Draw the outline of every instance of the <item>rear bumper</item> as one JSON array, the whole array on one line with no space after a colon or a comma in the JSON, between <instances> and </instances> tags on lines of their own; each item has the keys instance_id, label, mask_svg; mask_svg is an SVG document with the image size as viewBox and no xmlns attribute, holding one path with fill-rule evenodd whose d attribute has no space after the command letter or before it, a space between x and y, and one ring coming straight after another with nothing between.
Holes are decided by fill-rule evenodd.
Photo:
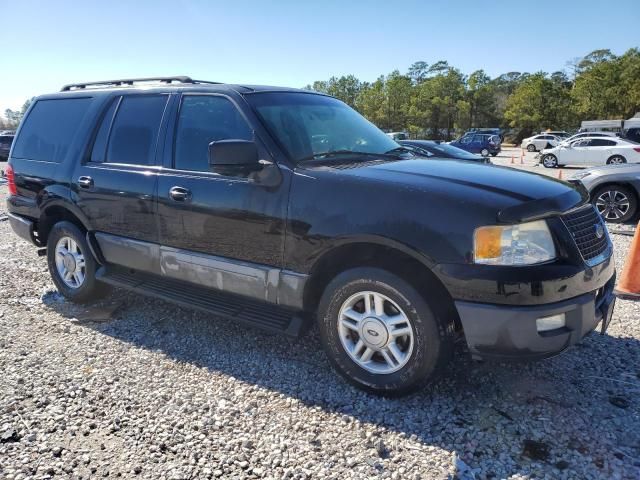
<instances>
[{"instance_id":1,"label":"rear bumper","mask_svg":"<svg viewBox=\"0 0 640 480\"><path fill-rule=\"evenodd\" d=\"M18 215L9 212L8 216L10 224L14 232L20 237L26 240L35 245L38 245L33 233L34 233L34 225L33 221Z\"/></svg>"},{"instance_id":2,"label":"rear bumper","mask_svg":"<svg viewBox=\"0 0 640 480\"><path fill-rule=\"evenodd\" d=\"M615 281L615 275L600 289L563 301L549 304L530 306L512 306L459 301L454 302L460 317L468 347L473 357L479 359L517 359L530 360L546 358L559 354L594 330L599 323L603 321L602 330L603 334L611 318L615 303L613 292ZM539 333L536 324L538 318L560 314L565 313L566 326L558 329Z\"/></svg>"}]
</instances>

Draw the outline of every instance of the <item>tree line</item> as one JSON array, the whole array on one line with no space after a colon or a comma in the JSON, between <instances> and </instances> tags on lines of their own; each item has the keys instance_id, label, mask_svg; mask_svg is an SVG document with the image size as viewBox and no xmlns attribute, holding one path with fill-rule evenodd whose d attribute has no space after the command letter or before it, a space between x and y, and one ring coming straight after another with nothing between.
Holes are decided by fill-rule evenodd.
<instances>
[{"instance_id":1,"label":"tree line","mask_svg":"<svg viewBox=\"0 0 640 480\"><path fill-rule=\"evenodd\" d=\"M568 62L565 70L551 73L541 72L532 73L510 72L492 78L481 69L467 75L443 60L430 65L423 61L414 62L404 74L396 70L371 82L361 81L352 74L315 82L305 88L334 96L353 107L380 128L390 131L407 131L414 137L448 139L472 127L500 127L511 130L516 141L534 132L549 129L575 130L582 120L603 119L628 119L640 110L640 49L632 48L619 57L607 49L596 50L583 57Z\"/></svg>"}]
</instances>

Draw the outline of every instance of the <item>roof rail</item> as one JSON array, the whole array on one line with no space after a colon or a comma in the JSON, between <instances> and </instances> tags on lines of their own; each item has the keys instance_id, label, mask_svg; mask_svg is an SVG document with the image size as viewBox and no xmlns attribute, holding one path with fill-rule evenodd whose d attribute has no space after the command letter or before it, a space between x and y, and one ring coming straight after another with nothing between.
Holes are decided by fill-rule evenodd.
<instances>
[{"instance_id":1,"label":"roof rail","mask_svg":"<svg viewBox=\"0 0 640 480\"><path fill-rule=\"evenodd\" d=\"M157 82L169 84L174 82L194 84L195 83L218 84L221 82L215 82L199 80L194 80L187 76L175 76L173 77L160 77L138 78L125 79L101 81L80 83L76 84L69 84L62 87L61 91L68 91L82 89L95 86L113 86L132 85L138 82Z\"/></svg>"}]
</instances>

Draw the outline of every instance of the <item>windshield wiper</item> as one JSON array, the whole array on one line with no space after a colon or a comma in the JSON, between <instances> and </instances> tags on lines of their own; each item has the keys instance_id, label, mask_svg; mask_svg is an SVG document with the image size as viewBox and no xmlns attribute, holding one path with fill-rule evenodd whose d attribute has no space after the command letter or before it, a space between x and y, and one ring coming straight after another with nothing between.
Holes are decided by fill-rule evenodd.
<instances>
[{"instance_id":1,"label":"windshield wiper","mask_svg":"<svg viewBox=\"0 0 640 480\"><path fill-rule=\"evenodd\" d=\"M397 159L400 157L397 155L389 152L383 153L366 152L349 150L344 149L342 150L333 150L325 152L318 153L299 159L297 163L308 162L313 161L324 160L330 158L337 157L345 155L350 155L364 157L389 158Z\"/></svg>"},{"instance_id":2,"label":"windshield wiper","mask_svg":"<svg viewBox=\"0 0 640 480\"><path fill-rule=\"evenodd\" d=\"M408 153L413 155L416 156L416 151L410 148L402 146L400 146L385 152L386 155L397 154Z\"/></svg>"}]
</instances>

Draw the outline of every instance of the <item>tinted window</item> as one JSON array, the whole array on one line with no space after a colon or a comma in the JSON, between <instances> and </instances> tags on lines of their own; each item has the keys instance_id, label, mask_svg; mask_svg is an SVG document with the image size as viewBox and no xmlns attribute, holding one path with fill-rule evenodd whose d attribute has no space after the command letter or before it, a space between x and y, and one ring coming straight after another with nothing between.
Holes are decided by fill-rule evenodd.
<instances>
[{"instance_id":1,"label":"tinted window","mask_svg":"<svg viewBox=\"0 0 640 480\"><path fill-rule=\"evenodd\" d=\"M157 137L162 117L168 97L167 95L142 95L138 96L127 96L123 97L118 108L109 137L107 150L106 161L112 163L136 164L141 165L150 165L154 164Z\"/></svg>"},{"instance_id":2,"label":"tinted window","mask_svg":"<svg viewBox=\"0 0 640 480\"><path fill-rule=\"evenodd\" d=\"M38 100L25 120L13 151L13 157L54 162L61 162L66 155L78 129L82 123L91 102L92 98L66 98L68 99Z\"/></svg>"},{"instance_id":3,"label":"tinted window","mask_svg":"<svg viewBox=\"0 0 640 480\"><path fill-rule=\"evenodd\" d=\"M208 147L211 142L220 140L231 139L252 140L253 133L237 109L230 100L219 96L189 96L184 97L181 106L176 133L174 162L175 168L194 171L209 171L208 154Z\"/></svg>"},{"instance_id":4,"label":"tinted window","mask_svg":"<svg viewBox=\"0 0 640 480\"><path fill-rule=\"evenodd\" d=\"M94 142L91 157L91 162L103 162L105 158L107 142L115 111L120 100L120 96L112 101L109 107L102 117L102 121Z\"/></svg>"},{"instance_id":5,"label":"tinted window","mask_svg":"<svg viewBox=\"0 0 640 480\"><path fill-rule=\"evenodd\" d=\"M611 140L603 139L597 138L599 139L594 139L590 140L590 146L612 146L616 145L616 142Z\"/></svg>"},{"instance_id":6,"label":"tinted window","mask_svg":"<svg viewBox=\"0 0 640 480\"><path fill-rule=\"evenodd\" d=\"M461 138L460 141L461 144L468 144L472 142L473 141L473 137L472 135L468 135Z\"/></svg>"},{"instance_id":7,"label":"tinted window","mask_svg":"<svg viewBox=\"0 0 640 480\"><path fill-rule=\"evenodd\" d=\"M11 145L13 138L14 137L5 136L4 137L0 137L0 146L7 147L8 147Z\"/></svg>"},{"instance_id":8,"label":"tinted window","mask_svg":"<svg viewBox=\"0 0 640 480\"><path fill-rule=\"evenodd\" d=\"M487 136L485 135L475 135L473 139L473 142L480 143L484 143L486 140Z\"/></svg>"}]
</instances>

